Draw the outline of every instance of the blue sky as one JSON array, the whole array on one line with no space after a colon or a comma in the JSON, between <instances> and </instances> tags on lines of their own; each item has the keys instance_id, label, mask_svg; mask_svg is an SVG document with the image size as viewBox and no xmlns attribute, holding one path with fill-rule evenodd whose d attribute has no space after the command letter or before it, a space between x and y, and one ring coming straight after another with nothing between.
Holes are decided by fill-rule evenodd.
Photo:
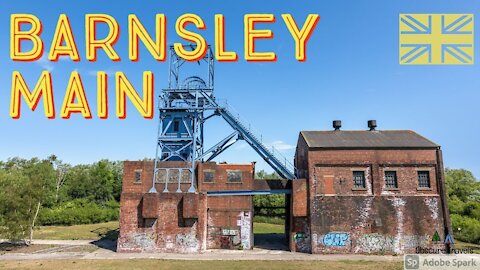
<instances>
[{"instance_id":1,"label":"blue sky","mask_svg":"<svg viewBox=\"0 0 480 270\"><path fill-rule=\"evenodd\" d=\"M398 64L398 17L400 13L473 13L476 17L475 27L479 30L480 6L474 1L418 1L411 0L391 1L301 1L230 1L165 1L47 1L30 1L18 0L14 2L1 1L0 10L0 159L16 156L27 157L45 157L53 153L66 161L74 164L92 162L102 158L117 160L133 160L154 156L158 112L153 120L142 119L128 102L128 119L120 120L114 117L114 81L110 78L110 118L86 120L76 114L69 120L47 120L44 116L42 103L34 113L22 103L22 117L13 121L9 116L11 73L16 69L23 74L28 84L33 86L42 70L49 69L52 73L57 114L63 100L70 72L78 69L82 77L92 112L96 112L96 78L92 74L99 70L124 72L136 87L140 89L142 72L149 69L155 73L156 95L167 85L168 63L155 62L142 45L138 64L129 62L127 48L127 16L132 13L137 15L152 33L155 13L165 13L168 19L168 44L180 41L174 30L175 18L184 13L196 13L204 19L208 28L200 33L213 45L214 14L221 13L225 15L227 49L236 50L240 57L238 63L216 63L215 89L217 97L227 99L245 119L262 132L266 142L279 145L287 156L292 157L299 131L331 129L331 120L339 119L343 120L343 129L366 129L367 120L376 118L380 129L412 129L442 145L446 167L470 169L480 177L479 103L480 99L480 49L475 49L475 64L466 66L407 66ZM32 13L42 21L45 47L49 48L59 14L66 13L70 19L82 60L79 64L70 61L23 63L12 62L9 57L9 19L11 13ZM115 17L121 28L119 41L115 48L123 60L116 63L107 60L101 52L96 63L85 62L84 33L84 15L88 13L106 13ZM271 50L277 53L278 61L274 63L248 63L243 60L243 16L247 13L274 13L277 19L277 23L261 25L274 31L274 40L258 42L257 50ZM307 46L307 62L299 63L294 58L294 43L281 18L281 13L291 13L298 22L303 22L308 13L319 13L321 18ZM239 143L217 158L218 161L239 162L261 161L249 147ZM230 132L229 126L220 119L214 119L206 127L206 144L211 145ZM259 162L258 167L268 169L264 163Z\"/></svg>"}]
</instances>

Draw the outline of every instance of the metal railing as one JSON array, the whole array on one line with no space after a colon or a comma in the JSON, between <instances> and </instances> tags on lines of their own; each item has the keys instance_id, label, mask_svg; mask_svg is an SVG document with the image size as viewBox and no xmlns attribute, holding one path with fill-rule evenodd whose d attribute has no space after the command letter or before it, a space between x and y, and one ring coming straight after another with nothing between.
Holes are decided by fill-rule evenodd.
<instances>
[{"instance_id":1,"label":"metal railing","mask_svg":"<svg viewBox=\"0 0 480 270\"><path fill-rule=\"evenodd\" d=\"M295 168L292 162L291 162L277 149L273 145L269 145L264 143L262 134L254 127L246 121L227 101L221 100L217 100L218 106L224 108L225 113L227 113L236 123L239 126L258 144L262 147L264 151L268 153L268 158L275 159L277 163L284 167L280 169L286 170L291 176L295 176Z\"/></svg>"}]
</instances>

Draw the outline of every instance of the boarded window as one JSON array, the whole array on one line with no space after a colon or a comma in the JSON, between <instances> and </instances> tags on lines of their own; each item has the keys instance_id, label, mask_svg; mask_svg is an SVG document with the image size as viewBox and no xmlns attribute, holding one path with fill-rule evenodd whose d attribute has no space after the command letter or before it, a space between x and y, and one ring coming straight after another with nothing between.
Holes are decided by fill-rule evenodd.
<instances>
[{"instance_id":1,"label":"boarded window","mask_svg":"<svg viewBox=\"0 0 480 270\"><path fill-rule=\"evenodd\" d=\"M179 169L174 168L170 169L159 169L157 170L156 179L156 183L165 183L168 174L168 183L178 183L180 178L181 183L190 183L191 181L191 173L189 169Z\"/></svg>"},{"instance_id":2,"label":"boarded window","mask_svg":"<svg viewBox=\"0 0 480 270\"><path fill-rule=\"evenodd\" d=\"M418 171L418 186L421 188L430 188L430 175L429 171Z\"/></svg>"},{"instance_id":3,"label":"boarded window","mask_svg":"<svg viewBox=\"0 0 480 270\"><path fill-rule=\"evenodd\" d=\"M227 171L227 182L232 183L241 183L242 181L242 172L240 171Z\"/></svg>"},{"instance_id":4,"label":"boarded window","mask_svg":"<svg viewBox=\"0 0 480 270\"><path fill-rule=\"evenodd\" d=\"M354 188L365 188L365 172L363 171L353 171L353 174Z\"/></svg>"},{"instance_id":5,"label":"boarded window","mask_svg":"<svg viewBox=\"0 0 480 270\"><path fill-rule=\"evenodd\" d=\"M386 188L398 188L397 176L396 171L385 171L385 184Z\"/></svg>"},{"instance_id":6,"label":"boarded window","mask_svg":"<svg viewBox=\"0 0 480 270\"><path fill-rule=\"evenodd\" d=\"M141 180L142 170L135 170L134 175L134 182L137 183L141 183Z\"/></svg>"},{"instance_id":7,"label":"boarded window","mask_svg":"<svg viewBox=\"0 0 480 270\"><path fill-rule=\"evenodd\" d=\"M165 183L166 177L166 172L168 172L164 169L158 169L156 175L156 183Z\"/></svg>"},{"instance_id":8,"label":"boarded window","mask_svg":"<svg viewBox=\"0 0 480 270\"><path fill-rule=\"evenodd\" d=\"M210 170L208 171L204 171L204 182L207 183L213 183L214 181L215 171L210 171Z\"/></svg>"},{"instance_id":9,"label":"boarded window","mask_svg":"<svg viewBox=\"0 0 480 270\"><path fill-rule=\"evenodd\" d=\"M190 170L186 169L182 169L184 170L181 170L181 179L180 177L181 183L190 183L191 181L191 175L192 175Z\"/></svg>"}]
</instances>

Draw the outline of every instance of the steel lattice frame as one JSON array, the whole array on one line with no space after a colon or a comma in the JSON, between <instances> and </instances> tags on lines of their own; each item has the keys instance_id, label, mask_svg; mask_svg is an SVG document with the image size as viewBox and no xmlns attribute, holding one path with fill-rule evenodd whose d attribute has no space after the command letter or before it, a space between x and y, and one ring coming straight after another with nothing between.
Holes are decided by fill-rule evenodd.
<instances>
[{"instance_id":1,"label":"steel lattice frame","mask_svg":"<svg viewBox=\"0 0 480 270\"><path fill-rule=\"evenodd\" d=\"M150 192L156 192L155 185L159 170L166 170L166 186L164 191L167 192L168 178L170 172L177 171L178 175L178 187L177 192L182 192L180 188L180 183L185 172L189 174L190 180L190 187L188 192L195 192L195 162L203 159L207 156L213 153L215 149L211 149L204 154L204 139L203 126L205 121L213 115L218 108L213 95L214 81L214 56L209 45L206 55L198 62L201 65L206 65L207 72L206 81L199 77L195 76L188 77L182 80L180 71L183 65L189 62L178 56L173 47L174 46L170 46L170 59L169 84L167 89L163 89L159 99L159 111L160 113L154 167L154 173L152 187ZM188 163L190 167L168 168L161 168L160 164L165 161L183 161ZM212 115L205 117L205 111L211 111ZM188 45L187 49L189 46L192 50L196 47Z\"/></svg>"},{"instance_id":2,"label":"steel lattice frame","mask_svg":"<svg viewBox=\"0 0 480 270\"><path fill-rule=\"evenodd\" d=\"M187 61L177 55L173 46L170 46L169 88L163 89L159 99L159 120L154 167L151 192L156 192L155 183L157 182L160 170L166 171L164 192L168 192L169 175L176 172L178 179L178 185L177 192L182 192L181 187L183 177L187 172L190 182L189 192L196 192L195 183L195 166L196 162L210 161L239 140L244 140L282 177L286 179L296 179L296 169L290 162L276 151L274 147L270 147L262 142L262 137L255 133L240 117L233 113L231 108L227 103L220 105L214 95L214 56L209 45L207 51L202 59L197 62L201 65L206 65L206 81L197 76L190 76L182 80L180 71ZM204 152L204 122L214 116L220 116L234 129L232 133ZM162 168L161 164L166 161L184 161L189 167ZM186 46L192 50L196 48L193 44Z\"/></svg>"}]
</instances>

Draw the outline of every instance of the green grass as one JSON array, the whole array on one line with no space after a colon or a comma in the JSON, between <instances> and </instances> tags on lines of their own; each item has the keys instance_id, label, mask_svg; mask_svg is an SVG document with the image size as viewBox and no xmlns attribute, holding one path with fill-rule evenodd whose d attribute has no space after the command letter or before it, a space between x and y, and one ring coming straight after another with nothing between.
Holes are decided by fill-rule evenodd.
<instances>
[{"instance_id":1,"label":"green grass","mask_svg":"<svg viewBox=\"0 0 480 270\"><path fill-rule=\"evenodd\" d=\"M118 221L106 222L108 223L91 224L67 226L43 226L34 231L34 239L68 240L94 240L102 238L107 238L113 240L117 238L119 225ZM254 234L276 233L280 234L284 233L284 225L264 223L254 222ZM460 249L465 248L471 248L474 253L480 254L480 245L456 241L456 248Z\"/></svg>"},{"instance_id":2,"label":"green grass","mask_svg":"<svg viewBox=\"0 0 480 270\"><path fill-rule=\"evenodd\" d=\"M273 224L265 223L254 223L253 227L254 234L276 233L282 234L285 232L284 225Z\"/></svg>"},{"instance_id":3,"label":"green grass","mask_svg":"<svg viewBox=\"0 0 480 270\"><path fill-rule=\"evenodd\" d=\"M118 221L114 221L110 222L93 224L76 225L68 226L42 226L38 229L34 231L34 239L66 240L94 240L102 238L107 238L113 240L117 238L119 225Z\"/></svg>"},{"instance_id":4,"label":"green grass","mask_svg":"<svg viewBox=\"0 0 480 270\"><path fill-rule=\"evenodd\" d=\"M118 221L113 221L111 222L94 224L90 224L67 226L42 226L34 231L34 239L66 240L94 240L106 237L113 240L117 237L119 225ZM261 223L254 223L254 233L262 234L265 233L284 233L284 225Z\"/></svg>"},{"instance_id":5,"label":"green grass","mask_svg":"<svg viewBox=\"0 0 480 270\"><path fill-rule=\"evenodd\" d=\"M455 243L455 248L458 249L468 249L466 248L472 249L473 253L478 254L480 254L480 245L476 244L469 243L463 242L457 240Z\"/></svg>"},{"instance_id":6,"label":"green grass","mask_svg":"<svg viewBox=\"0 0 480 270\"><path fill-rule=\"evenodd\" d=\"M143 259L145 260L62 260L40 261L25 260L23 261L0 261L0 269L67 269L71 270L82 269L103 269L107 270L112 269L126 270L145 269L187 269L191 270L202 269L227 269L231 270L240 269L271 269L314 270L323 269L338 270L343 269L347 270L354 269L352 270L389 269L398 270L403 269L403 262L389 262L383 261L379 262L365 261L183 261Z\"/></svg>"},{"instance_id":7,"label":"green grass","mask_svg":"<svg viewBox=\"0 0 480 270\"><path fill-rule=\"evenodd\" d=\"M281 218L276 217L272 217L256 215L255 217L254 215L254 222L261 223L279 224L285 224L285 220Z\"/></svg>"}]
</instances>

